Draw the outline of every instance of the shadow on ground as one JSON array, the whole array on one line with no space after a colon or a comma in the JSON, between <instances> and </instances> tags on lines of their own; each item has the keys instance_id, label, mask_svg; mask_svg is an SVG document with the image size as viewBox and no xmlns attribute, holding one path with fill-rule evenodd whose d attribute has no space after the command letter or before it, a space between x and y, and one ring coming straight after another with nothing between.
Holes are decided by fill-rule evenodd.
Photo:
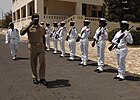
<instances>
[{"instance_id":1,"label":"shadow on ground","mask_svg":"<svg viewBox=\"0 0 140 100\"><path fill-rule=\"evenodd\" d=\"M140 76L128 75L125 77L125 80L132 81L140 81Z\"/></svg>"},{"instance_id":2,"label":"shadow on ground","mask_svg":"<svg viewBox=\"0 0 140 100\"><path fill-rule=\"evenodd\" d=\"M51 88L55 88L60 86L61 87L68 86L66 84L68 84L68 79L67 81L65 80L55 80L57 81L53 81L48 84L50 85L46 87ZM139 75L135 75L131 73L127 72L126 74L127 74L125 78L125 80L132 81L140 81L140 76ZM116 73L117 75L117 68L112 67L114 66L110 66L106 64L105 63L105 67L104 72L107 73ZM88 66L98 66L96 61L88 60L87 65ZM75 56L75 60L73 61L77 61L80 62L81 60L81 58L77 56ZM71 54L67 53L66 53L65 57L67 58L71 56L68 56ZM58 54L62 53L60 52L62 51L58 51ZM60 83L64 83L64 84L60 84ZM53 51L53 49L50 50ZM68 87L70 85L69 83ZM68 58L67 60L69 61Z\"/></svg>"},{"instance_id":3,"label":"shadow on ground","mask_svg":"<svg viewBox=\"0 0 140 100\"><path fill-rule=\"evenodd\" d=\"M112 68L108 68L104 70L104 72L113 73L117 73L117 69Z\"/></svg>"},{"instance_id":4,"label":"shadow on ground","mask_svg":"<svg viewBox=\"0 0 140 100\"><path fill-rule=\"evenodd\" d=\"M29 58L21 57L17 57L17 60L29 60Z\"/></svg>"},{"instance_id":5,"label":"shadow on ground","mask_svg":"<svg viewBox=\"0 0 140 100\"><path fill-rule=\"evenodd\" d=\"M53 81L48 81L47 84L47 88L55 88L66 87L70 87L71 85L69 82L69 80L61 79L57 79Z\"/></svg>"}]
</instances>

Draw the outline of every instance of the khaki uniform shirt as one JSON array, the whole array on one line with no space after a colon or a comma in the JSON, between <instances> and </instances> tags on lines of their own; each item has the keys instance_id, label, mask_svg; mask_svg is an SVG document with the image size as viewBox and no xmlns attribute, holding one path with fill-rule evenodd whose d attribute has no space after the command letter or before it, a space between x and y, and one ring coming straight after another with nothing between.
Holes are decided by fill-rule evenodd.
<instances>
[{"instance_id":1,"label":"khaki uniform shirt","mask_svg":"<svg viewBox=\"0 0 140 100\"><path fill-rule=\"evenodd\" d=\"M27 33L28 37L28 39L30 44L39 43L43 44L43 36L45 36L45 28L38 25L32 25L29 29L28 33L27 31L28 35Z\"/></svg>"}]
</instances>

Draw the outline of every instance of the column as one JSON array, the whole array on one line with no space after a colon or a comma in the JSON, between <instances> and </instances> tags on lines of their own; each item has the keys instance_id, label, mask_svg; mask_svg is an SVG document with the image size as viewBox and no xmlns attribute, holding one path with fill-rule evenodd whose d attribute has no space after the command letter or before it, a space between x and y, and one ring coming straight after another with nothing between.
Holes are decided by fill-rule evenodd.
<instances>
[{"instance_id":1,"label":"column","mask_svg":"<svg viewBox=\"0 0 140 100\"><path fill-rule=\"evenodd\" d=\"M26 20L28 17L28 4L26 4Z\"/></svg>"},{"instance_id":2,"label":"column","mask_svg":"<svg viewBox=\"0 0 140 100\"><path fill-rule=\"evenodd\" d=\"M21 7L20 9L20 22L22 18L22 16Z\"/></svg>"},{"instance_id":3,"label":"column","mask_svg":"<svg viewBox=\"0 0 140 100\"><path fill-rule=\"evenodd\" d=\"M82 15L82 1L80 1L76 3L76 9L75 14L78 15Z\"/></svg>"},{"instance_id":4,"label":"column","mask_svg":"<svg viewBox=\"0 0 140 100\"><path fill-rule=\"evenodd\" d=\"M35 13L38 13L40 17L40 20L43 21L44 19L44 0L36 0L34 1L35 7Z\"/></svg>"}]
</instances>

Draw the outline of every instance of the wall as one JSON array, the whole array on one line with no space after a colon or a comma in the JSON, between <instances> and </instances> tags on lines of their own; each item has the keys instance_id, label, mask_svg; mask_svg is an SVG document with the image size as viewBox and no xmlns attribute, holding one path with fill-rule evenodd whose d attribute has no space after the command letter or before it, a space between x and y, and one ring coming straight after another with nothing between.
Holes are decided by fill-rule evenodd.
<instances>
[{"instance_id":1,"label":"wall","mask_svg":"<svg viewBox=\"0 0 140 100\"><path fill-rule=\"evenodd\" d=\"M79 2L87 3L88 4L101 5L103 4L103 0L60 0L58 1L63 1L76 2L78 3Z\"/></svg>"},{"instance_id":2,"label":"wall","mask_svg":"<svg viewBox=\"0 0 140 100\"><path fill-rule=\"evenodd\" d=\"M34 0L17 0L12 6L12 10L13 12L17 10L30 2Z\"/></svg>"},{"instance_id":3,"label":"wall","mask_svg":"<svg viewBox=\"0 0 140 100\"><path fill-rule=\"evenodd\" d=\"M55 0L51 0L47 3L49 3L48 6L48 14L51 15L67 15L71 16L71 15L75 14L75 7L76 3L70 2L63 2L62 0L62 2Z\"/></svg>"}]
</instances>

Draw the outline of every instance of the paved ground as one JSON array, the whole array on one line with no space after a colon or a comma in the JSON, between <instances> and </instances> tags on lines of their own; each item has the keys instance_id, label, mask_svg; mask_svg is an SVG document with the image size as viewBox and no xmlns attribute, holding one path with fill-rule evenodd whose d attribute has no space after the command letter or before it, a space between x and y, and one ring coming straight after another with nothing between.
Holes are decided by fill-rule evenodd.
<instances>
[{"instance_id":1,"label":"paved ground","mask_svg":"<svg viewBox=\"0 0 140 100\"><path fill-rule=\"evenodd\" d=\"M30 67L28 51L26 43L21 43L19 47L18 57L19 59L15 61L14 62L11 58L10 53L8 45L4 45L4 36L0 34L0 100L140 100L140 76L138 76L128 73L127 74L126 80L120 82L120 81L113 79L113 78L116 74L116 69L111 67L106 66L105 69L106 69L104 73L97 73L93 71L97 68L95 61L90 61L88 62L88 66L84 67L78 65L80 61L79 57L76 57L76 61L69 62L67 60L69 56L68 55L64 58L59 58L60 54L58 54L54 55L51 50L51 52L46 52L46 78L48 81L48 86L44 86L40 84L35 86L32 82L31 71Z\"/></svg>"}]
</instances>

